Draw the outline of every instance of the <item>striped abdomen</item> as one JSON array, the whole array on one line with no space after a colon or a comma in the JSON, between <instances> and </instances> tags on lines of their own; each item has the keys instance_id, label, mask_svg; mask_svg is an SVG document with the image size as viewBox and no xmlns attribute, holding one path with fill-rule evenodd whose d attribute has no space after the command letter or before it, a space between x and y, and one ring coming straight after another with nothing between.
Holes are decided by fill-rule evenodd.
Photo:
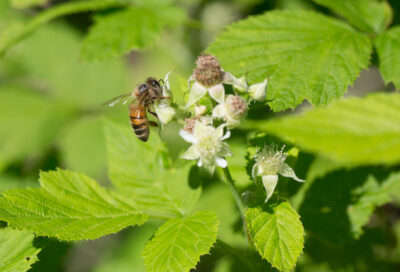
<instances>
[{"instance_id":1,"label":"striped abdomen","mask_svg":"<svg viewBox=\"0 0 400 272\"><path fill-rule=\"evenodd\" d=\"M146 109L144 106L139 106L131 105L130 108L130 121L133 129L138 138L143 141L146 142L148 138L149 134L149 123L147 118Z\"/></svg>"}]
</instances>

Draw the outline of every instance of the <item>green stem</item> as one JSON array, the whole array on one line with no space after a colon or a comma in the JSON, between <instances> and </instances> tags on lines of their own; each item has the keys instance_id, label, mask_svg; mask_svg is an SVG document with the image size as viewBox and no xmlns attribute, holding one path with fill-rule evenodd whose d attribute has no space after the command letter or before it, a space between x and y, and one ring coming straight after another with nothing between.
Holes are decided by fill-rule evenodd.
<instances>
[{"instance_id":1,"label":"green stem","mask_svg":"<svg viewBox=\"0 0 400 272\"><path fill-rule=\"evenodd\" d=\"M251 260L243 250L239 250L233 247L220 239L217 239L216 244L217 247L221 249L225 253L233 257L233 258L237 258L241 262L247 266L251 271L257 271L255 268L254 264Z\"/></svg>"},{"instance_id":2,"label":"green stem","mask_svg":"<svg viewBox=\"0 0 400 272\"><path fill-rule=\"evenodd\" d=\"M68 2L67 3L56 5L55 7L45 10L29 21L25 25L18 29L8 35L4 35L4 36L0 42L0 56L3 56L6 51L11 47L33 32L42 25L47 23L52 20L58 17L71 14L89 11L93 11L122 6L129 4L129 0L92 0L88 1Z\"/></svg>"},{"instance_id":3,"label":"green stem","mask_svg":"<svg viewBox=\"0 0 400 272\"><path fill-rule=\"evenodd\" d=\"M250 241L248 235L246 222L245 217L245 207L243 203L239 193L236 187L233 179L228 168L228 167L224 168L223 169L224 175L226 183L228 186L231 192L233 198L240 213L241 219L242 219L243 231L249 245L250 247Z\"/></svg>"}]
</instances>

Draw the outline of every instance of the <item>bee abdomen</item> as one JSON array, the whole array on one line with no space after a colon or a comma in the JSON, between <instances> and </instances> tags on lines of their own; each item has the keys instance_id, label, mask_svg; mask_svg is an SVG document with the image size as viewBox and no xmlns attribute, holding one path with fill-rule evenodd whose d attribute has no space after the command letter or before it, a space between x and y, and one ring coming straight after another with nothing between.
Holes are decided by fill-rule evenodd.
<instances>
[{"instance_id":1,"label":"bee abdomen","mask_svg":"<svg viewBox=\"0 0 400 272\"><path fill-rule=\"evenodd\" d=\"M148 121L145 116L140 116L135 115L137 116L130 116L131 124L134 131L136 135L139 139L143 141L147 141L149 134L149 126Z\"/></svg>"}]
</instances>

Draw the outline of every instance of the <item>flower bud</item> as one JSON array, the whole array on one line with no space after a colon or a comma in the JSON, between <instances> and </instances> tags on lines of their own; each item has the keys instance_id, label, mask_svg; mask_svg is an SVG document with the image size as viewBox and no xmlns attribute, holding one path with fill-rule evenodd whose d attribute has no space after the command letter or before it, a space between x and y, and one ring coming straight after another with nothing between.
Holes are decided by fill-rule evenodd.
<instances>
[{"instance_id":1,"label":"flower bud","mask_svg":"<svg viewBox=\"0 0 400 272\"><path fill-rule=\"evenodd\" d=\"M197 116L205 114L207 110L207 107L203 105L198 105L200 106L195 105L195 115Z\"/></svg>"},{"instance_id":2,"label":"flower bud","mask_svg":"<svg viewBox=\"0 0 400 272\"><path fill-rule=\"evenodd\" d=\"M265 101L266 95L266 90L268 79L266 79L261 83L254 84L250 86L248 91L251 98L257 101Z\"/></svg>"},{"instance_id":3,"label":"flower bud","mask_svg":"<svg viewBox=\"0 0 400 272\"><path fill-rule=\"evenodd\" d=\"M221 68L219 62L215 56L211 55L203 55L199 56L196 62L197 66L194 71L194 76L195 80L205 87L211 87L216 85L222 82L224 73Z\"/></svg>"},{"instance_id":4,"label":"flower bud","mask_svg":"<svg viewBox=\"0 0 400 272\"><path fill-rule=\"evenodd\" d=\"M240 124L241 119L245 117L247 113L247 103L242 97L235 95L228 95L224 102L216 106L213 110L212 116L215 118L219 118L223 119L226 123L229 129L230 128L234 127Z\"/></svg>"},{"instance_id":5,"label":"flower bud","mask_svg":"<svg viewBox=\"0 0 400 272\"><path fill-rule=\"evenodd\" d=\"M248 87L246 75L244 75L240 78L237 78L228 72L224 72L223 83L233 85L233 86L237 91L242 93L247 91L248 89Z\"/></svg>"},{"instance_id":6,"label":"flower bud","mask_svg":"<svg viewBox=\"0 0 400 272\"><path fill-rule=\"evenodd\" d=\"M232 118L236 119L240 119L246 116L247 112L247 102L241 97L237 95L228 95L226 100L225 102L227 110L227 114L231 116Z\"/></svg>"}]
</instances>

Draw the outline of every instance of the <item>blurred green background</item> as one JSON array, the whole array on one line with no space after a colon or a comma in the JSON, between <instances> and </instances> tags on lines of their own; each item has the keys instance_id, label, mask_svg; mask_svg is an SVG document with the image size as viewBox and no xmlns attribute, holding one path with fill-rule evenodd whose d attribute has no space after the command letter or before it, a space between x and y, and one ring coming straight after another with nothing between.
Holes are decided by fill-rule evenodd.
<instances>
[{"instance_id":1,"label":"blurred green background","mask_svg":"<svg viewBox=\"0 0 400 272\"><path fill-rule=\"evenodd\" d=\"M93 13L87 12L62 17L43 26L7 52L0 62L0 191L16 187L37 186L38 171L62 167L87 174L108 185L105 141L103 133L103 118L111 119L128 125L127 107L101 108L101 103L117 95L131 91L137 84L150 75L161 79L169 70L185 77L190 77L196 58L225 26L236 20L273 9L316 9L330 15L328 10L318 7L309 0L232 0L220 1L184 0L167 3L182 10L185 15L177 25L165 28L154 45L139 52L135 51L122 58L111 60L86 62L81 57L82 41L93 21ZM116 235L109 236L93 241L74 244L62 243L51 239L39 255L40 260L30 271L65 271L69 272L102 271L144 271L144 265L140 255L145 243L160 223L155 221L137 229L130 228ZM400 224L396 220L395 233L390 233L391 237L381 237L367 231L363 238L345 249L329 245L322 247L320 241L311 237L306 247L306 253L298 266L298 271L355 271L342 269L346 263L378 253L387 258L387 248L372 249L362 243L371 236L380 244L396 247L396 243L388 243L400 235ZM239 219L232 201L228 206L218 206L219 199L231 200L230 192L219 183L206 187L199 206L216 209L220 217L223 240L240 247L244 242L239 229L234 229ZM0 5L0 32L16 27L36 14L57 4L70 1L52 1L30 8L17 9L10 6L13 1L1 0ZM230 141L234 155L229 161L235 178L243 188L251 183L245 171L246 131L236 130ZM225 255L217 248L213 248L213 255L202 258L198 271L248 271L237 262L234 255ZM351 89L348 95L361 95L385 88L377 68L372 67L368 71L364 71ZM182 141L176 141L177 124L170 124L162 135L176 157L184 146ZM255 104L249 114L250 119L269 118L286 113L272 114L262 105ZM400 247L389 256L394 266L382 266L382 270L393 271L400 260ZM398 24L400 19L400 0L390 0L394 13L394 24ZM387 213L397 218L400 210L390 206L378 211L377 217ZM326 259L338 254L337 269L325 263ZM248 256L249 261L257 256ZM309 105L303 104L298 110ZM155 128L151 133L158 133Z\"/></svg>"}]
</instances>

